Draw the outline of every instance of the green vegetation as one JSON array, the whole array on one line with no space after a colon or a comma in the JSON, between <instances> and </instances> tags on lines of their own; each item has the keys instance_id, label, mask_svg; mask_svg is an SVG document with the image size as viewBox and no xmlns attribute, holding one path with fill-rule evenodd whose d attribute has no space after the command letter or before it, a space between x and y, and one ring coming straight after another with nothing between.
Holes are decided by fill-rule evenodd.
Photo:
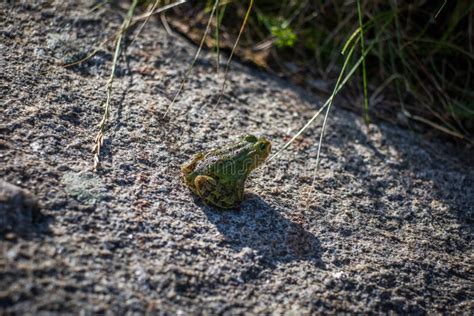
<instances>
[{"instance_id":1,"label":"green vegetation","mask_svg":"<svg viewBox=\"0 0 474 316\"><path fill-rule=\"evenodd\" d=\"M340 102L344 106L362 113L367 124L374 118L409 124L413 121L471 144L474 130L474 86L473 82L474 42L473 11L474 5L472 1L441 2L413 1L407 4L394 1L345 1L287 0L281 1L259 0L240 1L234 0L209 0L185 4L187 0L132 0L122 26L115 35L115 51L104 104L104 113L95 142L94 153L94 170L98 165L109 112L116 64L122 49L122 38L133 24L144 20L131 42L135 40L151 15L165 12L173 7L171 22L183 19L190 28L191 39L199 38L199 47L172 101L168 106L165 115L173 105L183 89L203 46L207 45L216 51L218 71L221 49L229 51L220 94L214 108L218 105L225 90L230 63L234 55L278 74L318 93L326 94L327 100L302 129L269 160L271 160L287 147L325 110L323 126L318 145L317 170L325 126L332 103L343 87L347 102ZM65 66L77 64L93 56L98 48L85 58ZM147 13L137 17L133 13L139 8ZM161 15L163 24L168 27L167 20ZM116 1L103 1L98 6Z\"/></svg>"},{"instance_id":2,"label":"green vegetation","mask_svg":"<svg viewBox=\"0 0 474 316\"><path fill-rule=\"evenodd\" d=\"M395 1L329 1L287 0L281 1L255 0L243 35L235 52L237 56L280 74L309 89L332 95L331 90L317 83L323 81L335 84L345 62L341 52L352 34L357 33L358 44L350 61L352 65L365 53L360 70L350 79L344 92L352 102L346 106L363 113L365 120L369 123L369 117L393 121L419 121L423 125L471 143L474 128L473 85L474 70L473 15L474 2L470 1L413 1L400 3ZM205 42L212 46L230 50L234 45L250 2L219 0L217 9L219 13L212 16L211 29L215 39ZM205 14L194 14L192 19L188 13L200 11L209 14L216 0L209 0L181 6L176 9L174 18L186 17L186 23L193 27L194 32L202 32L210 17Z\"/></svg>"}]
</instances>

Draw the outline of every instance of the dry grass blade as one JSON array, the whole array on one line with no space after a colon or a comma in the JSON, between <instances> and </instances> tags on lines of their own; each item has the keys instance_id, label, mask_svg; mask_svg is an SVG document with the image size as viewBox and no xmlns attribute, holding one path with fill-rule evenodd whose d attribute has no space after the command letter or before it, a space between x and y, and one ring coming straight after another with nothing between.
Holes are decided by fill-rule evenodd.
<instances>
[{"instance_id":1,"label":"dry grass blade","mask_svg":"<svg viewBox=\"0 0 474 316\"><path fill-rule=\"evenodd\" d=\"M133 45L133 44L138 37L141 32L151 17L153 12L155 11L156 7L160 4L161 0L156 0L148 13L147 13L148 15L145 20L141 25L135 35L130 44L130 46Z\"/></svg>"},{"instance_id":2,"label":"dry grass blade","mask_svg":"<svg viewBox=\"0 0 474 316\"><path fill-rule=\"evenodd\" d=\"M402 111L404 115L410 119L426 124L440 131L460 139L466 140L470 143L472 143L472 141L460 133L438 124L420 116L411 114L411 113L406 110L406 109L402 108Z\"/></svg>"},{"instance_id":3,"label":"dry grass blade","mask_svg":"<svg viewBox=\"0 0 474 316\"><path fill-rule=\"evenodd\" d=\"M445 0L437 12L434 17L436 19L443 9L447 3L447 0Z\"/></svg>"},{"instance_id":4,"label":"dry grass blade","mask_svg":"<svg viewBox=\"0 0 474 316\"><path fill-rule=\"evenodd\" d=\"M235 42L231 51L231 53L227 61L225 70L224 75L224 79L220 94L216 103L213 108L216 108L220 103L222 97L224 93L227 81L227 77L231 61L237 46L239 42L244 29L247 22L254 3L254 0L250 0L250 2L247 10L237 38Z\"/></svg>"},{"instance_id":5,"label":"dry grass blade","mask_svg":"<svg viewBox=\"0 0 474 316\"><path fill-rule=\"evenodd\" d=\"M135 10L139 0L134 0L130 7L128 11L127 16L120 29L120 31L116 37L115 42L115 49L113 58L112 65L111 73L106 85L106 100L104 106L104 113L100 123L99 124L99 130L95 139L95 144L93 149L94 155L94 162L93 169L97 171L100 161L100 153L103 143L105 129L107 120L109 116L112 93L112 87L115 76L115 72L118 59L120 55L121 48L123 35L124 35L129 27Z\"/></svg>"},{"instance_id":6,"label":"dry grass blade","mask_svg":"<svg viewBox=\"0 0 474 316\"><path fill-rule=\"evenodd\" d=\"M198 58L208 34L212 20L219 2L219 0L215 0L205 31L197 51L190 66L184 75L178 90L173 98L172 102L169 104L163 116L165 118L167 114L171 108L175 103L178 97L184 88L184 87L189 76Z\"/></svg>"},{"instance_id":7,"label":"dry grass blade","mask_svg":"<svg viewBox=\"0 0 474 316\"><path fill-rule=\"evenodd\" d=\"M144 27L152 16L156 14L161 13L170 9L186 2L187 2L187 0L183 0L177 1L171 4L166 5L157 9L155 8L160 4L161 0L156 0L153 5L149 12L145 13L144 15L140 16L137 17L132 20L132 25L142 20L145 20L136 33L133 39L130 44L131 45L133 44L138 37ZM166 25L168 24L164 24L166 29L168 33L170 33L168 29L170 27Z\"/></svg>"},{"instance_id":8,"label":"dry grass blade","mask_svg":"<svg viewBox=\"0 0 474 316\"><path fill-rule=\"evenodd\" d=\"M145 21L137 32L130 45L132 45L151 16L165 11L178 5L185 3L188 0L181 0L171 4L155 9L160 0L156 0L155 4L151 10L147 13L141 16L134 18L130 21L129 27L140 21L145 20ZM106 43L112 38L117 38L122 31L121 29L111 37L106 39L99 44L96 49L95 49L90 53L86 56L76 61L66 64L61 65L64 67L70 67L84 62L88 60L98 53L99 51L103 49ZM106 0L104 3L100 3L102 5L108 2Z\"/></svg>"},{"instance_id":9,"label":"dry grass blade","mask_svg":"<svg viewBox=\"0 0 474 316\"><path fill-rule=\"evenodd\" d=\"M159 8L154 11L148 12L142 15L133 18L133 23L143 20L147 20L150 16L163 12L170 9L174 7L182 4L188 1L186 0L180 0L175 2L164 6Z\"/></svg>"}]
</instances>

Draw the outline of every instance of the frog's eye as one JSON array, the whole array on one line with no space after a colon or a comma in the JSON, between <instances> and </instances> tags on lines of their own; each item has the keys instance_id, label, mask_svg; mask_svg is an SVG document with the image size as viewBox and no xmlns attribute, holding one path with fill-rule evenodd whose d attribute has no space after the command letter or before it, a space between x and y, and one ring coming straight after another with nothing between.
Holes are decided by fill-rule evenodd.
<instances>
[{"instance_id":1,"label":"frog's eye","mask_svg":"<svg viewBox=\"0 0 474 316\"><path fill-rule=\"evenodd\" d=\"M263 151L266 149L266 144L264 143L260 143L259 148L262 152Z\"/></svg>"}]
</instances>

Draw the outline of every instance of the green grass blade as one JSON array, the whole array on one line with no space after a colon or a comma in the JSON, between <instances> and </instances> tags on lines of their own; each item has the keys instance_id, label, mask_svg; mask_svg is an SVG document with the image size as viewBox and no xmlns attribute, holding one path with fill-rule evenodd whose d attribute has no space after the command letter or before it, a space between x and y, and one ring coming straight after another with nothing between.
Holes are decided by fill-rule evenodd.
<instances>
[{"instance_id":1,"label":"green grass blade","mask_svg":"<svg viewBox=\"0 0 474 316\"><path fill-rule=\"evenodd\" d=\"M335 96L345 85L352 76L367 55L378 41L379 36L384 32L387 26L391 20L388 20L383 26L379 32L376 38L367 48L364 53L362 53L360 57L354 65L349 71L342 81L339 80L343 74L342 69L337 83L336 84L332 94L321 107L305 125L286 143L274 154L268 159L268 162L274 159L290 146L294 141L298 137L303 133L320 114L324 108L328 107L332 102ZM347 64L348 58L345 59L345 64ZM353 44L353 48L354 48L356 44ZM351 47L350 54L351 54L352 49Z\"/></svg>"},{"instance_id":2,"label":"green grass blade","mask_svg":"<svg viewBox=\"0 0 474 316\"><path fill-rule=\"evenodd\" d=\"M364 115L365 123L368 124L370 123L369 110L368 96L367 87L367 82L366 67L365 58L363 58L361 67L362 67L363 90L364 100ZM360 44L363 57L364 55L365 57L365 45L364 32L362 20L362 15L360 3L360 0L357 0L357 4L358 16L360 32Z\"/></svg>"}]
</instances>

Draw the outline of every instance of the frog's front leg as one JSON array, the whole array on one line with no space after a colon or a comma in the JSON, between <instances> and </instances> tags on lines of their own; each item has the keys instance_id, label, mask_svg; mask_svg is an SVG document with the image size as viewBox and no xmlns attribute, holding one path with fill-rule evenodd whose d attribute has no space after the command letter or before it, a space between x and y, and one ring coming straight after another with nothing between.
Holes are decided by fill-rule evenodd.
<instances>
[{"instance_id":1,"label":"frog's front leg","mask_svg":"<svg viewBox=\"0 0 474 316\"><path fill-rule=\"evenodd\" d=\"M243 201L244 197L244 191L245 183L245 179L241 180L239 180L237 181L235 186L236 198L236 203L239 203Z\"/></svg>"},{"instance_id":2,"label":"frog's front leg","mask_svg":"<svg viewBox=\"0 0 474 316\"><path fill-rule=\"evenodd\" d=\"M181 166L181 172L185 175L186 175L192 172L195 168L197 164L200 160L202 160L205 155L202 153L198 153L194 155L191 160Z\"/></svg>"},{"instance_id":3,"label":"frog's front leg","mask_svg":"<svg viewBox=\"0 0 474 316\"><path fill-rule=\"evenodd\" d=\"M192 174L196 167L197 163L201 160L202 160L205 155L202 153L198 153L194 155L192 159L181 166L181 175L183 180L188 186L192 188L193 187L192 183L194 179L193 178Z\"/></svg>"},{"instance_id":4,"label":"frog's front leg","mask_svg":"<svg viewBox=\"0 0 474 316\"><path fill-rule=\"evenodd\" d=\"M224 186L217 182L216 180L209 176L197 176L194 181L194 183L197 193L203 200L207 204L211 204L220 208L232 208L236 206L236 200L232 191L227 190Z\"/></svg>"}]
</instances>

